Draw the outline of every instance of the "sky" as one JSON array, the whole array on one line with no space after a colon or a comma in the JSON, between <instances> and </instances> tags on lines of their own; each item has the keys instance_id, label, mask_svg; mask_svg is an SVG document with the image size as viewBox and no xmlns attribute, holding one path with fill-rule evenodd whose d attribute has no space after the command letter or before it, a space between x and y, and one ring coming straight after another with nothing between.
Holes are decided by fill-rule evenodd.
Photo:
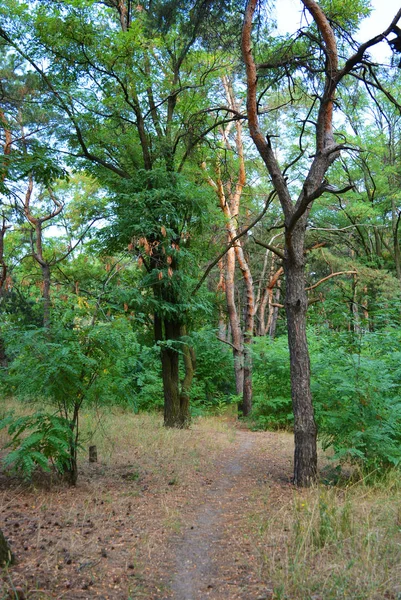
<instances>
[{"instance_id":1,"label":"sky","mask_svg":"<svg viewBox=\"0 0 401 600\"><path fill-rule=\"evenodd\" d=\"M371 15L362 22L359 33L356 37L358 41L365 41L384 31L389 25L396 13L401 7L401 0L371 0L371 5L373 9ZM276 0L276 13L278 28L279 32L294 31L300 26L302 15L302 5L300 0ZM391 50L386 42L382 42L369 52L373 59L386 64L390 64ZM348 0L351 4L352 0Z\"/></svg>"}]
</instances>

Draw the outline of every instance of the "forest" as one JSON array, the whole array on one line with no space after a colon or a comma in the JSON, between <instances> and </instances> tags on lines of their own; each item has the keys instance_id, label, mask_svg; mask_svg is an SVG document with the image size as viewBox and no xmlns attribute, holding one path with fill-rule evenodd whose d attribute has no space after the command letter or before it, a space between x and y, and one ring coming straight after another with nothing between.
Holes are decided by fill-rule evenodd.
<instances>
[{"instance_id":1,"label":"forest","mask_svg":"<svg viewBox=\"0 0 401 600\"><path fill-rule=\"evenodd\" d=\"M373 10L368 0L299 0L297 29L285 31L278 27L274 3L266 1L164 0L3 0L0 9L0 378L1 486L22 486L28 495L45 481L66 494L83 494L80 482L88 477L87 446L104 455L104 444L138 447L142 462L127 477L138 486L154 468L158 451L191 490L189 455L207 470L206 453L226 452L236 427L241 460L242 436L292 448L273 470L300 494L315 494L318 543L312 525L299 524L302 550L335 542L323 527L348 517L345 499L340 519L338 497L344 485L393 486L399 534L401 441L401 137L401 8L386 6L386 29L361 40L358 28ZM271 593L217 594L212 598L399 598L401 580L388 587L363 588L360 596L346 588L313 596L311 588L274 586ZM25 592L9 580L4 598L56 598L60 595L34 595L31 580ZM144 591L113 593L105 598L169 598L168 592ZM0 563L11 566L14 557L4 536L0 539ZM194 592L172 586L175 600L192 598ZM253 463L268 470L270 446ZM141 445L141 428L149 430L153 446ZM330 498L319 491L322 484L336 490ZM173 488L179 480L169 472L166 485ZM204 427L209 421L217 430L207 438ZM294 499L298 518L305 505ZM216 494L228 492L222 482Z\"/></svg>"}]
</instances>

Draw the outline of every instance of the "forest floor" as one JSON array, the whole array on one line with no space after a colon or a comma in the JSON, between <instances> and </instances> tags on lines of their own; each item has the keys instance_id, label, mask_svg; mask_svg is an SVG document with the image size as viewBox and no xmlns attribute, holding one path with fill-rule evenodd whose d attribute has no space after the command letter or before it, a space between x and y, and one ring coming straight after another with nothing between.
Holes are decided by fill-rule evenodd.
<instances>
[{"instance_id":1,"label":"forest floor","mask_svg":"<svg viewBox=\"0 0 401 600\"><path fill-rule=\"evenodd\" d=\"M78 486L72 488L43 476L30 485L3 474L0 480L0 526L11 543L17 563L3 572L0 599L62 599L233 600L297 599L301 600L401 598L401 485L395 476L380 487L367 487L363 482L341 487L321 485L311 490L295 490L291 483L293 443L291 434L275 432L254 432L239 428L237 423L216 418L197 420L189 431L165 431L156 417L116 414L102 418L103 435L98 435L99 462L91 465L82 456ZM85 424L88 431L93 429L94 417L89 415Z\"/></svg>"}]
</instances>

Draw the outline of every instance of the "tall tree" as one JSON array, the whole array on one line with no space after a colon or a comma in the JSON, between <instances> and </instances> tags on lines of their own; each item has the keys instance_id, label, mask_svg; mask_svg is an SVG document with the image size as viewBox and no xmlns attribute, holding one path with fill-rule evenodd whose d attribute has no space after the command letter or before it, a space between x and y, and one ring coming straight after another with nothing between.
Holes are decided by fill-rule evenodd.
<instances>
[{"instance_id":1,"label":"tall tree","mask_svg":"<svg viewBox=\"0 0 401 600\"><path fill-rule=\"evenodd\" d=\"M248 416L252 408L252 360L251 345L254 328L255 302L253 281L250 266L244 251L242 240L238 237L241 195L246 182L246 170L245 166L242 123L238 118L235 123L231 122L221 130L223 146L226 153L232 153L232 140L230 140L230 130L234 128L234 145L238 164L236 175L226 173L225 182L222 172L221 163L221 155L216 156L215 177L208 176L207 180L217 195L220 207L224 216L228 242L233 244L227 252L225 263L225 292L233 349L237 395L242 397L239 408L244 416ZM235 294L235 268L237 262L245 284L246 296L244 326L242 331L240 314L236 307ZM236 116L240 114L239 102L235 97L232 82L228 76L224 75L222 79L227 105ZM207 163L203 163L205 170ZM229 170L234 172L234 167Z\"/></svg>"},{"instance_id":2,"label":"tall tree","mask_svg":"<svg viewBox=\"0 0 401 600\"><path fill-rule=\"evenodd\" d=\"M42 0L27 6L21 2L17 21L8 5L3 9L4 21L0 34L6 44L27 61L41 79L44 99L64 120L64 128L58 131L60 153L65 151L65 144L69 146L70 160L91 172L109 189L116 203L126 203L127 197L134 206L138 194L147 195L146 217L153 220L153 229L136 234L151 272L149 284L154 294L154 336L160 347L165 401L165 425L181 427L188 422L187 402L180 406L179 369L182 342L180 331L186 319L180 299L178 251L183 242L182 222L188 223L188 219L171 220L166 210L173 203L181 203L185 195L178 173L185 172L187 164L197 145L212 128L227 118L228 111L210 113L207 84L218 69L222 38L218 49L207 51L212 45L210 31L216 28L227 8L212 0L197 0L189 6L183 1L134 3L125 0L57 2ZM190 380L187 376L185 386L187 395ZM189 366L188 353L183 364ZM166 253L166 238L170 246Z\"/></svg>"},{"instance_id":3,"label":"tall tree","mask_svg":"<svg viewBox=\"0 0 401 600\"><path fill-rule=\"evenodd\" d=\"M302 43L286 43L274 48L274 55L264 62L256 65L252 40L252 24L258 0L248 0L246 8L242 36L242 49L247 78L247 111L250 134L265 164L277 193L283 213L285 229L285 248L284 267L286 286L285 302L290 353L290 366L295 438L294 473L294 484L301 486L311 485L316 479L317 473L316 431L310 386L310 365L306 334L307 295L305 289L305 235L308 223L308 218L313 202L327 191L338 194L350 189L349 184L340 189L332 189L325 178L331 165L338 159L345 144L335 137L333 121L337 88L345 77L358 69L361 64L367 60L366 53L369 48L386 38L393 30L401 16L401 9L384 32L361 45L340 66L337 46L341 28L335 29L335 23L321 5L313 0L302 0L303 5L313 18L314 28L299 32L298 41L305 37L311 44L306 46ZM273 73L276 80L288 76L294 80L296 76L300 69L314 84L309 110L301 125L299 137L299 158L286 168L282 167L273 147L273 137L264 133L261 126L259 104L269 86L258 95L258 84L262 79L259 75ZM289 168L304 156L303 136L305 128L310 123L312 113L315 117L315 147L310 161L302 180L301 189L296 198L286 175ZM357 18L362 6L353 7L348 25Z\"/></svg>"}]
</instances>

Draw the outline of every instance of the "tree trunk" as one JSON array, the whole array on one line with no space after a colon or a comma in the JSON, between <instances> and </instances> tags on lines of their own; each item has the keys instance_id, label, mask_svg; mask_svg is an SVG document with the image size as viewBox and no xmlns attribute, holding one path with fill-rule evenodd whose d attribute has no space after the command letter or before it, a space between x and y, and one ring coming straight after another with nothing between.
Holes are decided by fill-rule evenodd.
<instances>
[{"instance_id":1,"label":"tree trunk","mask_svg":"<svg viewBox=\"0 0 401 600\"><path fill-rule=\"evenodd\" d=\"M227 329L226 316L223 309L222 304L219 307L219 326L218 324L219 337L221 340L225 340L227 336ZM224 260L221 258L218 264L219 268L219 281L217 287L217 294L220 290L225 296L226 289L225 278L225 271Z\"/></svg>"},{"instance_id":2,"label":"tree trunk","mask_svg":"<svg viewBox=\"0 0 401 600\"><path fill-rule=\"evenodd\" d=\"M252 408L252 352L251 348L252 338L247 332L244 337L244 348L243 389L242 401L239 405L239 410L242 412L243 416L249 416L251 412Z\"/></svg>"},{"instance_id":3,"label":"tree trunk","mask_svg":"<svg viewBox=\"0 0 401 600\"><path fill-rule=\"evenodd\" d=\"M50 265L47 263L42 263L41 267L43 282L43 290L42 294L43 304L43 326L48 329L50 326L50 319L51 303L50 294L51 278Z\"/></svg>"},{"instance_id":4,"label":"tree trunk","mask_svg":"<svg viewBox=\"0 0 401 600\"><path fill-rule=\"evenodd\" d=\"M254 329L254 319L255 309L253 283L252 276L240 242L238 241L235 247L235 252L241 272L243 276L246 288L245 318L244 319L245 325L243 339L243 349L244 363L243 374L244 378L243 385L243 393L242 402L239 407L244 416L249 416L252 409L252 341Z\"/></svg>"},{"instance_id":5,"label":"tree trunk","mask_svg":"<svg viewBox=\"0 0 401 600\"><path fill-rule=\"evenodd\" d=\"M171 348L162 348L162 373L163 381L164 403L164 423L165 427L181 427L180 410L179 377L179 356L177 351Z\"/></svg>"},{"instance_id":6,"label":"tree trunk","mask_svg":"<svg viewBox=\"0 0 401 600\"><path fill-rule=\"evenodd\" d=\"M227 253L226 278L226 301L232 338L235 376L236 389L236 393L239 397L243 395L244 381L243 348L241 327L235 301L235 287L234 283L235 265L235 252L233 247Z\"/></svg>"},{"instance_id":7,"label":"tree trunk","mask_svg":"<svg viewBox=\"0 0 401 600\"><path fill-rule=\"evenodd\" d=\"M358 305L357 298L357 293L358 279L356 274L353 278L352 291L351 311L352 317L352 330L356 335L360 335L361 331L361 325Z\"/></svg>"},{"instance_id":8,"label":"tree trunk","mask_svg":"<svg viewBox=\"0 0 401 600\"><path fill-rule=\"evenodd\" d=\"M7 276L7 265L4 259L4 239L6 231L10 227L6 223L4 216L3 219L2 226L0 229L0 310L2 304L4 301L5 288ZM6 355L4 341L0 336L0 367L7 366L7 359Z\"/></svg>"},{"instance_id":9,"label":"tree trunk","mask_svg":"<svg viewBox=\"0 0 401 600\"><path fill-rule=\"evenodd\" d=\"M9 545L4 535L0 529L0 567L4 567L14 562L14 557L12 553Z\"/></svg>"},{"instance_id":10,"label":"tree trunk","mask_svg":"<svg viewBox=\"0 0 401 600\"><path fill-rule=\"evenodd\" d=\"M272 309L271 320L269 315L268 335L272 339L274 339L276 334L277 323L279 311L279 306L273 306ZM275 296L274 300L276 305L280 302L281 290L281 282L280 279L277 283L277 287Z\"/></svg>"},{"instance_id":11,"label":"tree trunk","mask_svg":"<svg viewBox=\"0 0 401 600\"><path fill-rule=\"evenodd\" d=\"M394 258L396 270L397 277L400 284L401 284L401 254L399 240L399 228L401 213L396 214L396 210L394 206L394 199L393 202L393 238Z\"/></svg>"},{"instance_id":12,"label":"tree trunk","mask_svg":"<svg viewBox=\"0 0 401 600\"><path fill-rule=\"evenodd\" d=\"M296 225L292 233L286 235L286 245L284 267L286 282L286 296L285 303L287 319L290 360L291 386L294 418L295 451L294 458L294 484L298 486L309 486L316 481L317 473L317 452L316 447L317 429L315 424L310 385L310 364L306 333L307 294L305 290L304 261L304 234L306 220L305 216Z\"/></svg>"},{"instance_id":13,"label":"tree trunk","mask_svg":"<svg viewBox=\"0 0 401 600\"><path fill-rule=\"evenodd\" d=\"M7 367L7 365L8 363L6 354L5 349L4 341L0 337L0 367Z\"/></svg>"},{"instance_id":14,"label":"tree trunk","mask_svg":"<svg viewBox=\"0 0 401 600\"><path fill-rule=\"evenodd\" d=\"M257 329L257 335L260 337L264 337L266 333L265 313L268 301L268 292L266 288L262 292L261 302L260 300L259 309Z\"/></svg>"},{"instance_id":15,"label":"tree trunk","mask_svg":"<svg viewBox=\"0 0 401 600\"><path fill-rule=\"evenodd\" d=\"M76 486L78 478L78 472L77 455L76 446L70 448L70 463L69 467L65 472L65 478L69 485Z\"/></svg>"},{"instance_id":16,"label":"tree trunk","mask_svg":"<svg viewBox=\"0 0 401 600\"><path fill-rule=\"evenodd\" d=\"M189 408L190 392L195 369L195 354L192 348L190 348L188 344L184 343L183 348L183 359L185 371L185 375L181 387L179 400L180 408L180 428L188 428L190 424L190 412ZM181 336L186 336L186 326L181 326Z\"/></svg>"},{"instance_id":17,"label":"tree trunk","mask_svg":"<svg viewBox=\"0 0 401 600\"><path fill-rule=\"evenodd\" d=\"M167 427L181 427L181 418L179 384L179 354L176 348L170 346L161 348L162 373L164 397L164 425ZM165 331L165 338L167 342L176 342L179 337L179 325L177 322L164 319Z\"/></svg>"}]
</instances>

